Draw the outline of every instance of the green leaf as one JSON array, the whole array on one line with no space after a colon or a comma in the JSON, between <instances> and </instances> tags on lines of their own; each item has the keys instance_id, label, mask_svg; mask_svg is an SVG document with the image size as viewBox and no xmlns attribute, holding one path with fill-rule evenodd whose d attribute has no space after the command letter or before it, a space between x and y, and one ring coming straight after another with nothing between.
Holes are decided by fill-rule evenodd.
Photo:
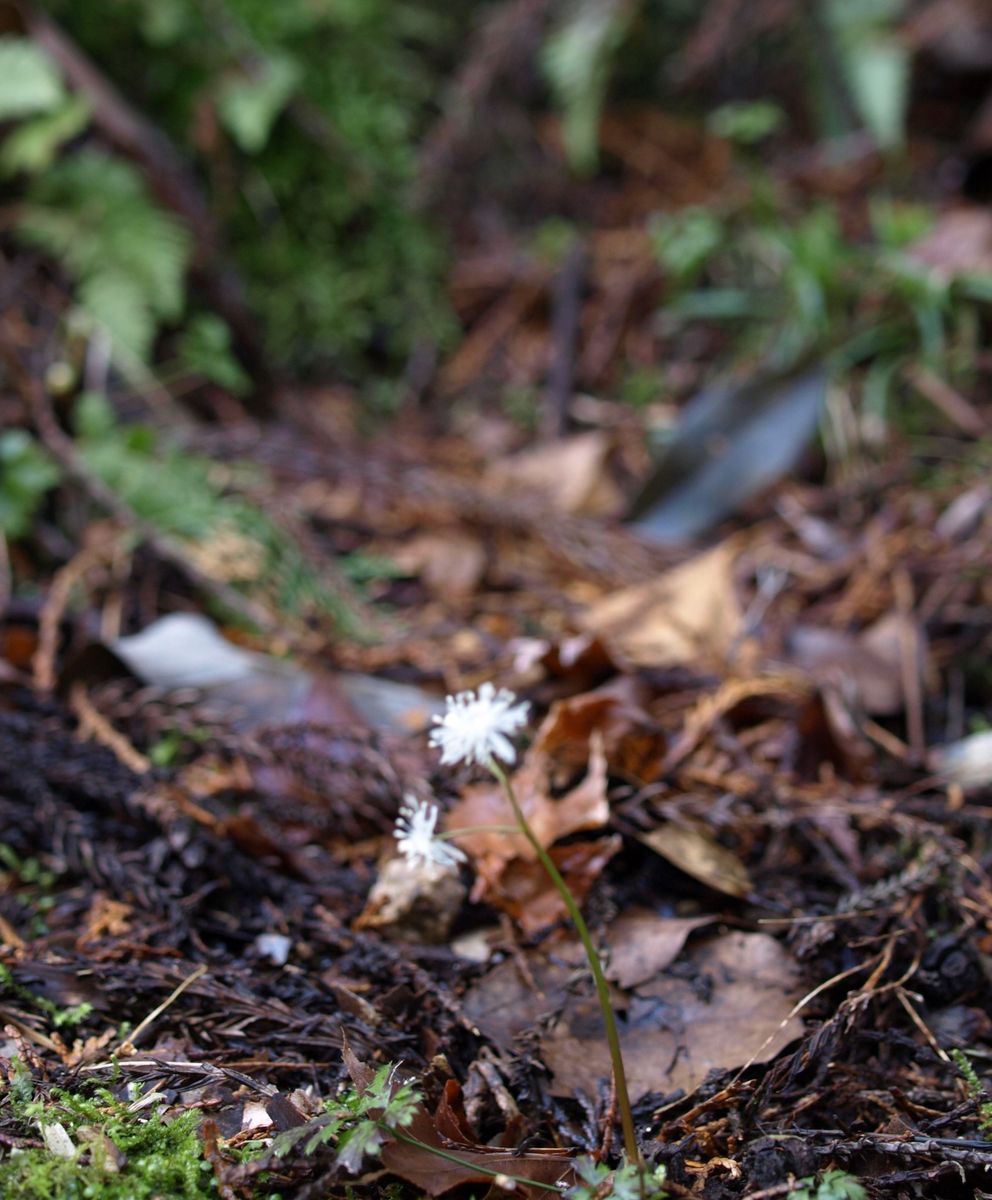
<instances>
[{"instance_id":1,"label":"green leaf","mask_svg":"<svg viewBox=\"0 0 992 1200\"><path fill-rule=\"evenodd\" d=\"M231 80L222 88L218 100L218 110L222 121L242 150L250 154L256 154L266 147L273 125L291 97L300 79L301 71L296 62L287 56L272 56L266 59L258 73L252 78L237 77Z\"/></svg>"},{"instance_id":2,"label":"green leaf","mask_svg":"<svg viewBox=\"0 0 992 1200\"><path fill-rule=\"evenodd\" d=\"M60 105L65 97L63 82L57 70L48 58L30 39L3 35L0 39L0 121L51 111Z\"/></svg>"},{"instance_id":3,"label":"green leaf","mask_svg":"<svg viewBox=\"0 0 992 1200\"><path fill-rule=\"evenodd\" d=\"M86 277L79 286L80 307L109 335L113 347L140 362L147 361L155 332L156 322L141 285L132 278L112 269Z\"/></svg>"},{"instance_id":4,"label":"green leaf","mask_svg":"<svg viewBox=\"0 0 992 1200\"><path fill-rule=\"evenodd\" d=\"M656 214L649 224L649 236L653 252L661 265L681 286L694 282L725 241L726 229L720 218L709 209L701 206L692 206L675 213Z\"/></svg>"},{"instance_id":5,"label":"green leaf","mask_svg":"<svg viewBox=\"0 0 992 1200\"><path fill-rule=\"evenodd\" d=\"M357 1174L361 1169L362 1163L366 1155L375 1155L381 1150L383 1142L383 1131L374 1120L362 1120L341 1137L337 1159L338 1163L352 1174Z\"/></svg>"},{"instance_id":6,"label":"green leaf","mask_svg":"<svg viewBox=\"0 0 992 1200\"><path fill-rule=\"evenodd\" d=\"M0 173L8 176L20 173L36 174L49 168L62 145L76 136L88 125L91 114L89 107L82 98L70 97L56 108L24 122L10 133L0 149Z\"/></svg>"},{"instance_id":7,"label":"green leaf","mask_svg":"<svg viewBox=\"0 0 992 1200\"><path fill-rule=\"evenodd\" d=\"M180 339L178 355L182 367L191 374L198 375L237 395L245 394L251 388L251 380L231 350L231 337L229 328L222 319L214 314L202 313L190 319Z\"/></svg>"},{"instance_id":8,"label":"green leaf","mask_svg":"<svg viewBox=\"0 0 992 1200\"><path fill-rule=\"evenodd\" d=\"M897 23L904 8L903 0L827 0L825 13L834 36L855 105L867 129L882 148L891 148L901 145L904 139L909 87L910 51L900 38Z\"/></svg>"},{"instance_id":9,"label":"green leaf","mask_svg":"<svg viewBox=\"0 0 992 1200\"><path fill-rule=\"evenodd\" d=\"M636 6L623 0L576 0L571 14L546 43L543 54L544 68L561 110L566 154L573 169L579 173L589 173L595 169L598 157L598 126L608 84L610 67L627 31Z\"/></svg>"},{"instance_id":10,"label":"green leaf","mask_svg":"<svg viewBox=\"0 0 992 1200\"><path fill-rule=\"evenodd\" d=\"M850 48L846 54L847 70L854 98L865 124L879 146L887 149L901 145L904 139L909 79L909 51L894 37L878 37L862 40L856 48Z\"/></svg>"}]
</instances>

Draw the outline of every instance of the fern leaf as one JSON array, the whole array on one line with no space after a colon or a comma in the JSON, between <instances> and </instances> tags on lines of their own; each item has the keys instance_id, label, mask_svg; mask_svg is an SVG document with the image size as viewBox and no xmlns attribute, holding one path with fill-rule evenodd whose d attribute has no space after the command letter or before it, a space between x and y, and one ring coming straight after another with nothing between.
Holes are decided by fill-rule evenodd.
<instances>
[{"instance_id":1,"label":"fern leaf","mask_svg":"<svg viewBox=\"0 0 992 1200\"><path fill-rule=\"evenodd\" d=\"M33 175L49 168L62 145L80 133L89 124L90 108L83 99L71 97L57 107L23 122L6 137L0 150L0 172L8 176L23 173Z\"/></svg>"},{"instance_id":2,"label":"fern leaf","mask_svg":"<svg viewBox=\"0 0 992 1200\"><path fill-rule=\"evenodd\" d=\"M83 306L107 329L118 351L145 361L159 321L175 319L181 314L184 301L184 278L190 250L190 236L180 223L154 205L138 173L128 164L92 150L84 150L47 170L31 187L17 228L23 238L61 261L78 282Z\"/></svg>"},{"instance_id":3,"label":"fern leaf","mask_svg":"<svg viewBox=\"0 0 992 1200\"><path fill-rule=\"evenodd\" d=\"M65 91L61 77L52 63L30 39L4 35L0 40L0 121L52 111L65 100Z\"/></svg>"}]
</instances>

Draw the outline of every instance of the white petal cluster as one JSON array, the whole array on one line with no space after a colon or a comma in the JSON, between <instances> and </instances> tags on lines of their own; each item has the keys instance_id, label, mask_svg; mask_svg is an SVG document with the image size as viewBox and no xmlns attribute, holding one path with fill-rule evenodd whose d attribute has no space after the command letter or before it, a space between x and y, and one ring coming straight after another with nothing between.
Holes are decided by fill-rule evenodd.
<instances>
[{"instance_id":1,"label":"white petal cluster","mask_svg":"<svg viewBox=\"0 0 992 1200\"><path fill-rule=\"evenodd\" d=\"M525 703L516 704L516 695L505 688L497 691L488 681L480 686L477 694L469 690L446 698L447 710L443 716L434 716L437 727L430 735L430 745L441 750L441 762L448 765L461 762L485 765L496 759L509 763L515 762L516 752L510 738L526 725L529 705Z\"/></svg>"},{"instance_id":2,"label":"white petal cluster","mask_svg":"<svg viewBox=\"0 0 992 1200\"><path fill-rule=\"evenodd\" d=\"M439 838L435 832L440 810L437 805L417 799L411 795L405 795L405 804L401 807L394 831L400 853L413 865L420 863L452 867L465 860L465 854L455 846Z\"/></svg>"}]
</instances>

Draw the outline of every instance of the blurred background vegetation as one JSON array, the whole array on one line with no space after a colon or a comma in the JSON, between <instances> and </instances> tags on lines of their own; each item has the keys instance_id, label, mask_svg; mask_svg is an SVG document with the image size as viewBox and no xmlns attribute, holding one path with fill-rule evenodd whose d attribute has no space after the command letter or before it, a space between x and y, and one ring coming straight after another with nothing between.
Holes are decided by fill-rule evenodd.
<instances>
[{"instance_id":1,"label":"blurred background vegetation","mask_svg":"<svg viewBox=\"0 0 992 1200\"><path fill-rule=\"evenodd\" d=\"M8 5L0 54L0 113L7 127L0 162L10 192L21 195L14 226L22 240L58 259L76 285L81 309L108 332L121 358L149 365L161 329L173 333L167 347L181 362L235 391L250 386L230 347L230 313L217 312L216 289L197 287L197 275L234 267L270 362L281 371L395 372L420 347L451 349L459 333L443 285L466 209L505 206L532 227L556 215L588 221L586 179L616 170L616 156L600 151L599 125L604 109L633 104L699 122L713 137L726 140L752 175L749 195L649 217L654 251L678 293L677 313L740 320L754 309L749 293L757 288L767 318L785 301L798 325L783 336L792 349L854 304L844 277L856 256L830 203L797 221L761 163L785 145L849 142L864 136L884 158L890 194L905 166L914 48L906 24L940 6L897 0L818 0L814 3L756 2L737 14L732 5L681 0L580 0L452 5L433 0L48 0L32 9ZM918 321L923 341L934 350L943 296L887 257L926 225L926 212L899 213L876 204L865 244L887 261L856 264ZM547 114L559 115L563 163L548 146ZM548 179L563 166L577 181L573 194ZM704 302L692 290L713 276L721 286ZM120 132L131 114L145 124ZM170 181L176 161L190 174Z\"/></svg>"},{"instance_id":2,"label":"blurred background vegetation","mask_svg":"<svg viewBox=\"0 0 992 1200\"><path fill-rule=\"evenodd\" d=\"M992 295L992 236L985 202L992 145L992 29L983 4L970 0L501 0L455 5L435 0L42 0L0 6L0 165L6 200L1 252L21 273L39 270L72 297L47 332L45 385L57 400L110 394L127 420L129 397L165 395L215 415L231 403L271 415L273 381L345 381L370 413L412 398L434 397L439 412L463 394L493 399L524 428L541 424L549 388L590 394L640 407L681 404L716 374L732 367L785 372L816 362L845 380L847 409L833 431L842 443L884 444L899 397L898 421L911 428L919 394L965 428L973 417L952 390L981 388L986 307ZM14 535L54 477L38 447L21 433L2 443L4 530ZM86 426L90 459L100 464L99 435L124 445L111 419ZM103 477L141 479L113 453ZM579 347L568 353L568 295L581 310L571 320ZM156 453L130 439L130 455Z\"/></svg>"}]
</instances>

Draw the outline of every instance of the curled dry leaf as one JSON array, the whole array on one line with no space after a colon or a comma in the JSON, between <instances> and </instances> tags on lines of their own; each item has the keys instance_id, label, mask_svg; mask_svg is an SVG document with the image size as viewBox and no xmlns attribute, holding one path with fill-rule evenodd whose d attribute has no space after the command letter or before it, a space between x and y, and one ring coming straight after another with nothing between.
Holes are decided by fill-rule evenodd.
<instances>
[{"instance_id":1,"label":"curled dry leaf","mask_svg":"<svg viewBox=\"0 0 992 1200\"><path fill-rule=\"evenodd\" d=\"M565 917L568 912L560 895L540 863L517 858L510 862L503 871L498 884L485 896L488 902L506 912L516 920L525 934L532 935ZM581 905L596 880L612 857L621 849L622 841L618 835L551 848L549 853L577 902Z\"/></svg>"},{"instance_id":2,"label":"curled dry leaf","mask_svg":"<svg viewBox=\"0 0 992 1200\"><path fill-rule=\"evenodd\" d=\"M548 679L558 681L567 686L570 693L587 691L615 673L616 665L601 639L591 634L584 633L553 641L541 638L517 638L510 645L512 678L509 685L515 692Z\"/></svg>"},{"instance_id":3,"label":"curled dry leaf","mask_svg":"<svg viewBox=\"0 0 992 1200\"><path fill-rule=\"evenodd\" d=\"M643 708L650 696L647 687L633 676L623 675L595 690L571 697L554 704L536 736L532 752L547 756L553 775L553 782L556 786L582 768L588 758L590 741L595 734L601 735L610 773L640 784L652 782L658 776L665 751L664 735Z\"/></svg>"}]
</instances>

